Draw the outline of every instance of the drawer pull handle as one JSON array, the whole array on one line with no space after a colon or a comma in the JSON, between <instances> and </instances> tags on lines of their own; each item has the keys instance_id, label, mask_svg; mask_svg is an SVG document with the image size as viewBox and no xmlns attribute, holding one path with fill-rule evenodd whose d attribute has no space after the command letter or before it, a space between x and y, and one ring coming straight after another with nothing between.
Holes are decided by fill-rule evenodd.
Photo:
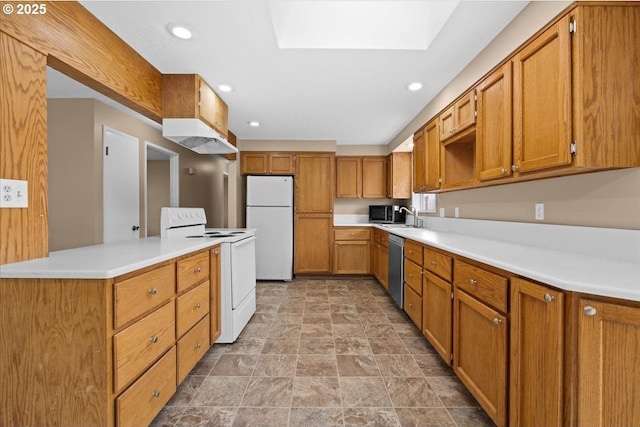
<instances>
[{"instance_id":1,"label":"drawer pull handle","mask_svg":"<svg viewBox=\"0 0 640 427\"><path fill-rule=\"evenodd\" d=\"M502 320L497 318L494 318L493 321L494 325L498 325L502 323Z\"/></svg>"},{"instance_id":2,"label":"drawer pull handle","mask_svg":"<svg viewBox=\"0 0 640 427\"><path fill-rule=\"evenodd\" d=\"M197 266L195 269L196 274L197 273L200 273L201 271L201 267Z\"/></svg>"},{"instance_id":3,"label":"drawer pull handle","mask_svg":"<svg viewBox=\"0 0 640 427\"><path fill-rule=\"evenodd\" d=\"M199 309L201 308L201 304L200 303L196 303L195 305L195 309Z\"/></svg>"},{"instance_id":4,"label":"drawer pull handle","mask_svg":"<svg viewBox=\"0 0 640 427\"><path fill-rule=\"evenodd\" d=\"M437 262L435 261L431 261L431 265L434 266L438 265L437 264Z\"/></svg>"},{"instance_id":5,"label":"drawer pull handle","mask_svg":"<svg viewBox=\"0 0 640 427\"><path fill-rule=\"evenodd\" d=\"M153 343L154 344L158 342L158 337L156 336L152 336L150 340L152 344Z\"/></svg>"},{"instance_id":6,"label":"drawer pull handle","mask_svg":"<svg viewBox=\"0 0 640 427\"><path fill-rule=\"evenodd\" d=\"M554 301L555 297L547 293L545 293L544 296L544 301L548 303Z\"/></svg>"},{"instance_id":7,"label":"drawer pull handle","mask_svg":"<svg viewBox=\"0 0 640 427\"><path fill-rule=\"evenodd\" d=\"M471 285L475 285L477 284L477 280L471 279L469 281L470 286Z\"/></svg>"},{"instance_id":8,"label":"drawer pull handle","mask_svg":"<svg viewBox=\"0 0 640 427\"><path fill-rule=\"evenodd\" d=\"M151 295L156 295L158 292L157 288L153 288L148 291Z\"/></svg>"},{"instance_id":9,"label":"drawer pull handle","mask_svg":"<svg viewBox=\"0 0 640 427\"><path fill-rule=\"evenodd\" d=\"M409 308L413 308L413 304L410 303L409 306Z\"/></svg>"},{"instance_id":10,"label":"drawer pull handle","mask_svg":"<svg viewBox=\"0 0 640 427\"><path fill-rule=\"evenodd\" d=\"M155 390L152 394L153 397L156 398L160 397L160 390Z\"/></svg>"},{"instance_id":11,"label":"drawer pull handle","mask_svg":"<svg viewBox=\"0 0 640 427\"><path fill-rule=\"evenodd\" d=\"M590 316L594 316L597 312L595 308L591 306L585 306L583 309L585 315Z\"/></svg>"},{"instance_id":12,"label":"drawer pull handle","mask_svg":"<svg viewBox=\"0 0 640 427\"><path fill-rule=\"evenodd\" d=\"M200 343L196 343L198 344L195 344L195 349L197 350L201 348L201 344Z\"/></svg>"}]
</instances>

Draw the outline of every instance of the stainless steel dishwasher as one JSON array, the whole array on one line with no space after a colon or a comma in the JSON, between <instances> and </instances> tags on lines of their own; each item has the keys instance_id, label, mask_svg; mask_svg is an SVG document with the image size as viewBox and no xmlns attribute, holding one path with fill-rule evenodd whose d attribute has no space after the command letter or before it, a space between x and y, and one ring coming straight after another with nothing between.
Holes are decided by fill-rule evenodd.
<instances>
[{"instance_id":1,"label":"stainless steel dishwasher","mask_svg":"<svg viewBox=\"0 0 640 427\"><path fill-rule=\"evenodd\" d=\"M403 288L404 276L404 238L397 236L393 234L389 234L389 256L388 260L389 266L389 284L388 289L389 293L399 307L402 309L404 296Z\"/></svg>"}]
</instances>

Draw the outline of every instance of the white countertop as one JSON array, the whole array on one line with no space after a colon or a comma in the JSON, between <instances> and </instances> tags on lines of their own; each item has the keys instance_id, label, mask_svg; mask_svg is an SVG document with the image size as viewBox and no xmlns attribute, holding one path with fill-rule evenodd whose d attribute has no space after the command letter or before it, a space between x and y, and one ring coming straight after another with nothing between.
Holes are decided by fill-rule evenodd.
<instances>
[{"instance_id":1,"label":"white countertop","mask_svg":"<svg viewBox=\"0 0 640 427\"><path fill-rule=\"evenodd\" d=\"M0 265L0 278L46 278L105 279L111 278L124 274L190 253L211 247L221 243L237 240L237 238L173 238L149 237L119 243L103 244L51 252L48 257L10 264ZM255 229L246 230L251 235L255 235Z\"/></svg>"},{"instance_id":2,"label":"white countertop","mask_svg":"<svg viewBox=\"0 0 640 427\"><path fill-rule=\"evenodd\" d=\"M367 224L392 233L430 246L484 263L561 289L636 301L640 301L640 233L636 230L601 229L597 228L513 223L507 224L494 221L463 220L463 233L442 229L447 228L455 230L458 223L435 220L433 229L391 228L375 224ZM339 223L335 226L361 226L366 225L359 222L352 224ZM494 234L500 238L490 238L486 234ZM478 227L476 236L473 227Z\"/></svg>"}]
</instances>

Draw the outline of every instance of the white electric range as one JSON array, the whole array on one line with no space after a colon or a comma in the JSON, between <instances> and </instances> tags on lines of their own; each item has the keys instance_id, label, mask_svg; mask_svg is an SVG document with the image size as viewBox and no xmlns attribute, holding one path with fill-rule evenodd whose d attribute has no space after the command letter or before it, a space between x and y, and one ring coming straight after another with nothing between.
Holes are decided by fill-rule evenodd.
<instances>
[{"instance_id":1,"label":"white electric range","mask_svg":"<svg viewBox=\"0 0 640 427\"><path fill-rule=\"evenodd\" d=\"M221 251L221 335L215 343L233 343L256 311L256 300L255 289L256 283L255 238L255 230L251 229L225 228L205 228L206 218L204 208L161 208L161 238L223 239L220 241Z\"/></svg>"}]
</instances>

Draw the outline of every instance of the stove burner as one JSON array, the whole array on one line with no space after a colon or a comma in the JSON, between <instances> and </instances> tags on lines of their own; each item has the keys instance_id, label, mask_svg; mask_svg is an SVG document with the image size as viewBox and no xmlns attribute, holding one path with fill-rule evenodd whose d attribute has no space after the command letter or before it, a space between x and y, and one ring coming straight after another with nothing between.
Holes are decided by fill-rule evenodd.
<instances>
[{"instance_id":1,"label":"stove burner","mask_svg":"<svg viewBox=\"0 0 640 427\"><path fill-rule=\"evenodd\" d=\"M196 235L184 236L187 238L218 238L231 237L235 237L235 235L233 234L220 234L216 232L212 233L208 232L210 233L206 233L203 235Z\"/></svg>"}]
</instances>

